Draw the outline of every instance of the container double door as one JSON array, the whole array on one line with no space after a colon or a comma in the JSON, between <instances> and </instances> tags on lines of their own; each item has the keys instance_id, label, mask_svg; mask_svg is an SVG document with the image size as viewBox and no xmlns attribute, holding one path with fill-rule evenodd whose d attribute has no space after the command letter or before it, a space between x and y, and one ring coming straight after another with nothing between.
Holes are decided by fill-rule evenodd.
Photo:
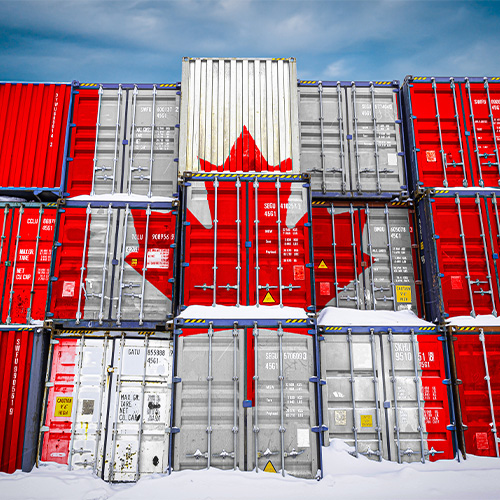
<instances>
[{"instance_id":1,"label":"container double door","mask_svg":"<svg viewBox=\"0 0 500 500\"><path fill-rule=\"evenodd\" d=\"M375 460L383 459L400 462L422 461L454 457L451 433L447 430L450 420L447 389L443 382L446 377L442 343L434 336L402 334L391 334L329 333L327 326L324 339L320 344L321 352L322 378L326 380L323 392L324 413L329 437L342 439L354 447L354 456L363 455Z\"/></svg>"},{"instance_id":2,"label":"container double door","mask_svg":"<svg viewBox=\"0 0 500 500\"><path fill-rule=\"evenodd\" d=\"M185 211L183 219L183 289L181 293L181 305L280 305L307 308L313 305L310 222L308 212L308 189L300 175L295 176L298 182L276 177L234 176L224 179L224 175L209 181L197 181L195 173L184 189Z\"/></svg>"},{"instance_id":3,"label":"container double door","mask_svg":"<svg viewBox=\"0 0 500 500\"><path fill-rule=\"evenodd\" d=\"M314 251L314 263L316 282L316 302L318 308L329 306L357 309L378 310L411 310L418 314L420 306L420 299L417 293L414 262L413 226L410 222L409 208L395 203L381 204L369 203L343 204L338 202L314 201L312 211Z\"/></svg>"},{"instance_id":4,"label":"container double door","mask_svg":"<svg viewBox=\"0 0 500 500\"><path fill-rule=\"evenodd\" d=\"M224 469L283 471L298 477L314 478L318 470L318 434L310 430L317 425L315 386L309 379L315 375L313 336L258 328L251 329L215 330L211 328L184 333L177 338L177 347L174 427L180 430L173 437L173 466L175 470L198 469L213 467Z\"/></svg>"},{"instance_id":5,"label":"container double door","mask_svg":"<svg viewBox=\"0 0 500 500\"><path fill-rule=\"evenodd\" d=\"M311 175L311 185L314 192L330 193L335 192L345 194L353 192L358 193L380 194L384 192L400 192L406 190L406 178L404 172L404 158L401 135L401 121L399 117L398 92L389 81L385 87L372 84L354 85L347 87L329 82L308 86L306 82L299 86L299 110L301 171Z\"/></svg>"},{"instance_id":6,"label":"container double door","mask_svg":"<svg viewBox=\"0 0 500 500\"><path fill-rule=\"evenodd\" d=\"M124 335L120 338L93 338L83 336L79 339L59 338L53 340L53 350L49 381L47 385L45 422L42 428L41 461L54 462L68 465L70 469L89 468L104 479L111 481L137 481L143 474L162 473L168 469L169 434L166 430L170 424L171 382L173 351L172 341L146 338L128 338Z\"/></svg>"}]
</instances>

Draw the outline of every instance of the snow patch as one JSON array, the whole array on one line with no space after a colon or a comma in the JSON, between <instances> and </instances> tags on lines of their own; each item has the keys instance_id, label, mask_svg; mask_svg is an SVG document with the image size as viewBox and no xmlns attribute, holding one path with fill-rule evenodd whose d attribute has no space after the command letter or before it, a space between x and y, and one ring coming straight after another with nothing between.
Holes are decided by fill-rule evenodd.
<instances>
[{"instance_id":1,"label":"snow patch","mask_svg":"<svg viewBox=\"0 0 500 500\"><path fill-rule=\"evenodd\" d=\"M471 316L459 316L450 318L446 321L448 325L457 326L473 326L477 327L490 326L496 326L500 327L500 318L496 317L492 315L477 315L475 319Z\"/></svg>"},{"instance_id":2,"label":"snow patch","mask_svg":"<svg viewBox=\"0 0 500 500\"><path fill-rule=\"evenodd\" d=\"M288 319L304 319L308 318L307 314L304 310L300 308L273 306L244 306L236 307L218 305L214 306L189 306L177 317L187 319L198 319L202 318L211 319Z\"/></svg>"},{"instance_id":3,"label":"snow patch","mask_svg":"<svg viewBox=\"0 0 500 500\"><path fill-rule=\"evenodd\" d=\"M149 197L145 195L141 195L124 193L117 193L113 194L83 195L67 198L68 201L86 201L90 202L94 201L125 202L142 202L146 203L171 202L175 199L170 197L156 196Z\"/></svg>"},{"instance_id":4,"label":"snow patch","mask_svg":"<svg viewBox=\"0 0 500 500\"><path fill-rule=\"evenodd\" d=\"M433 324L419 318L411 311L374 311L358 310L345 308L327 307L320 312L318 319L318 325L353 326L435 326Z\"/></svg>"}]
</instances>

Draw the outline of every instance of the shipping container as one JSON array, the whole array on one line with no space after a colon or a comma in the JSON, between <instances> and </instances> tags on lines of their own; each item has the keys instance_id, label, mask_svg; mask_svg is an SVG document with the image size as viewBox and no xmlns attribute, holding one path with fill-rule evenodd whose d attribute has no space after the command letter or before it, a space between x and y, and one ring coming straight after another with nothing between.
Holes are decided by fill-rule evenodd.
<instances>
[{"instance_id":1,"label":"shipping container","mask_svg":"<svg viewBox=\"0 0 500 500\"><path fill-rule=\"evenodd\" d=\"M298 175L254 174L229 174L187 173L184 178L183 195L183 229L181 253L181 282L180 301L181 307L192 305L229 305L233 306L262 304L298 307L313 309L314 301L314 283L312 261L312 240L308 176Z\"/></svg>"},{"instance_id":2,"label":"shipping container","mask_svg":"<svg viewBox=\"0 0 500 500\"><path fill-rule=\"evenodd\" d=\"M456 436L451 431L454 427L453 399L449 383L450 372L445 335L438 333L436 326L341 326L337 324L319 326L322 374L321 378L327 382L323 389L323 412L328 431L325 440L339 437L354 447L353 456L363 455L374 460L391 460L399 463L453 458L456 450Z\"/></svg>"},{"instance_id":3,"label":"shipping container","mask_svg":"<svg viewBox=\"0 0 500 500\"><path fill-rule=\"evenodd\" d=\"M496 457L500 457L498 429L500 422L500 330L499 326L461 326L451 325L448 329L456 410L459 445L463 454Z\"/></svg>"},{"instance_id":4,"label":"shipping container","mask_svg":"<svg viewBox=\"0 0 500 500\"><path fill-rule=\"evenodd\" d=\"M255 314L255 308L250 308L250 315L238 314L238 319L209 319L205 317L179 318L175 320L175 346L174 409L171 446L174 470L215 468L288 473L301 478L318 478L322 477L321 454L321 414L318 402L319 378L315 323L313 319L297 318L276 320Z\"/></svg>"},{"instance_id":5,"label":"shipping container","mask_svg":"<svg viewBox=\"0 0 500 500\"><path fill-rule=\"evenodd\" d=\"M1 324L17 324L28 325L34 321L43 321L45 317L46 303L57 210L57 203L0 203L0 281L1 293L0 302Z\"/></svg>"},{"instance_id":6,"label":"shipping container","mask_svg":"<svg viewBox=\"0 0 500 500\"><path fill-rule=\"evenodd\" d=\"M437 190L430 190L417 202L418 228L421 256L421 266L424 283L424 295L426 319L443 324L447 317L469 315L474 317L478 314L497 314L499 302L499 271L498 266L500 223L496 192L491 190Z\"/></svg>"},{"instance_id":7,"label":"shipping container","mask_svg":"<svg viewBox=\"0 0 500 500\"><path fill-rule=\"evenodd\" d=\"M177 219L177 203L113 202L99 202L67 201L65 207L59 210L57 235L50 281L47 318L58 328L165 328L166 320L172 318L174 278L175 246Z\"/></svg>"},{"instance_id":8,"label":"shipping container","mask_svg":"<svg viewBox=\"0 0 500 500\"><path fill-rule=\"evenodd\" d=\"M40 453L42 462L54 462L67 465L70 470L83 468L91 470L104 480L112 482L127 482L136 481L144 475L167 472L169 464L169 435L167 431L170 419L173 346L168 333L149 331L135 332L117 331L74 330L70 331L54 331L51 342L50 367L47 377L44 405L45 412L40 434Z\"/></svg>"},{"instance_id":9,"label":"shipping container","mask_svg":"<svg viewBox=\"0 0 500 500\"><path fill-rule=\"evenodd\" d=\"M0 327L0 472L13 473L17 468L27 472L31 471L36 459L39 425L43 394L43 382L45 378L46 363L49 341L49 335L36 327Z\"/></svg>"},{"instance_id":10,"label":"shipping container","mask_svg":"<svg viewBox=\"0 0 500 500\"><path fill-rule=\"evenodd\" d=\"M413 231L413 208L411 204L399 202L355 202L314 200L312 204L314 267L316 283L316 304L318 309L329 306L357 309L384 310L411 310L417 314L421 314L421 282L418 278L418 263Z\"/></svg>"},{"instance_id":11,"label":"shipping container","mask_svg":"<svg viewBox=\"0 0 500 500\"><path fill-rule=\"evenodd\" d=\"M72 85L60 83L28 83L0 82L0 195L17 196L27 200L46 201L55 200L61 196L65 175L64 169L67 146L66 140L69 123L68 117L73 95Z\"/></svg>"},{"instance_id":12,"label":"shipping container","mask_svg":"<svg viewBox=\"0 0 500 500\"><path fill-rule=\"evenodd\" d=\"M398 81L374 82L346 82L298 81L301 172L311 174L313 197L333 196L350 197L356 196L392 198L398 196L408 196L406 180Z\"/></svg>"},{"instance_id":13,"label":"shipping container","mask_svg":"<svg viewBox=\"0 0 500 500\"><path fill-rule=\"evenodd\" d=\"M179 154L179 172L217 171L248 172L274 171L300 173L296 63L294 58L283 59L191 58L185 57L182 64L181 132Z\"/></svg>"},{"instance_id":14,"label":"shipping container","mask_svg":"<svg viewBox=\"0 0 500 500\"><path fill-rule=\"evenodd\" d=\"M178 137L180 110L180 88L178 84L100 84L75 82L76 92L71 112L71 126L67 169L68 175L66 190L68 196L91 195L112 195L120 193L131 195L171 197L177 191Z\"/></svg>"},{"instance_id":15,"label":"shipping container","mask_svg":"<svg viewBox=\"0 0 500 500\"><path fill-rule=\"evenodd\" d=\"M500 140L500 78L454 78L414 77L408 76L402 87L404 106L404 115L407 132L407 149L410 160L409 174L412 191L427 187L449 188L478 187L498 187L500 183L500 164L497 144Z\"/></svg>"}]
</instances>

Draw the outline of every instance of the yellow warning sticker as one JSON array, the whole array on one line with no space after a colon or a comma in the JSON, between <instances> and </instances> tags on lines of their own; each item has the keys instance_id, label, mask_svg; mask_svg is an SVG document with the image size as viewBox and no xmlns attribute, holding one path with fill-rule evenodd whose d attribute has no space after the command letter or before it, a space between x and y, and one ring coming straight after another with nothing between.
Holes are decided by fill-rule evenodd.
<instances>
[{"instance_id":1,"label":"yellow warning sticker","mask_svg":"<svg viewBox=\"0 0 500 500\"><path fill-rule=\"evenodd\" d=\"M403 285L396 285L396 298L397 302L402 303L411 303L412 299L411 296L411 286Z\"/></svg>"},{"instance_id":2,"label":"yellow warning sticker","mask_svg":"<svg viewBox=\"0 0 500 500\"><path fill-rule=\"evenodd\" d=\"M328 267L325 262L324 260L321 260L320 264L318 266L319 269L327 269Z\"/></svg>"},{"instance_id":3,"label":"yellow warning sticker","mask_svg":"<svg viewBox=\"0 0 500 500\"><path fill-rule=\"evenodd\" d=\"M272 296L270 292L269 293L268 291L263 300L263 303L274 303L276 302Z\"/></svg>"},{"instance_id":4,"label":"yellow warning sticker","mask_svg":"<svg viewBox=\"0 0 500 500\"><path fill-rule=\"evenodd\" d=\"M271 461L269 460L264 468L264 472L275 473L277 473L277 471Z\"/></svg>"},{"instance_id":5,"label":"yellow warning sticker","mask_svg":"<svg viewBox=\"0 0 500 500\"><path fill-rule=\"evenodd\" d=\"M54 416L57 417L70 417L72 412L73 397L56 397L55 411Z\"/></svg>"},{"instance_id":6,"label":"yellow warning sticker","mask_svg":"<svg viewBox=\"0 0 500 500\"><path fill-rule=\"evenodd\" d=\"M361 423L361 427L363 428L369 427L373 427L373 424L372 415L361 415L360 417Z\"/></svg>"}]
</instances>

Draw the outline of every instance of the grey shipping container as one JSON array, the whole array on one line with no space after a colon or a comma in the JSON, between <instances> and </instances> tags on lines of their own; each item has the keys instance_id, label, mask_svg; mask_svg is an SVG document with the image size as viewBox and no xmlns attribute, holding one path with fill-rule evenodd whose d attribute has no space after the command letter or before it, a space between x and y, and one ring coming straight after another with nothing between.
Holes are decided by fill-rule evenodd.
<instances>
[{"instance_id":1,"label":"grey shipping container","mask_svg":"<svg viewBox=\"0 0 500 500\"><path fill-rule=\"evenodd\" d=\"M181 129L179 152L179 172L192 171L278 171L300 173L299 152L296 59L183 58L182 74Z\"/></svg>"},{"instance_id":2,"label":"grey shipping container","mask_svg":"<svg viewBox=\"0 0 500 500\"><path fill-rule=\"evenodd\" d=\"M66 186L67 195L71 197L82 195L110 195L125 193L150 197L155 196L170 197L177 191L179 118L180 114L180 87L176 84L162 84L148 85L80 83L77 87L78 91L74 99L71 118L72 122L67 171L68 175Z\"/></svg>"},{"instance_id":3,"label":"grey shipping container","mask_svg":"<svg viewBox=\"0 0 500 500\"><path fill-rule=\"evenodd\" d=\"M224 469L254 470L279 471L303 478L320 478L320 442L317 430L315 338L306 328L312 320L283 320L281 324L274 320L237 321L196 319L187 319L177 324L176 337L175 407L173 431L173 466L174 470L199 469L213 467Z\"/></svg>"},{"instance_id":4,"label":"grey shipping container","mask_svg":"<svg viewBox=\"0 0 500 500\"><path fill-rule=\"evenodd\" d=\"M59 328L140 328L165 328L166 321L172 317L172 299L174 279L174 259L177 213L172 203L156 204L95 202L91 204L68 201L66 207L60 210L58 216L58 241L55 246L48 301L49 309L47 316Z\"/></svg>"},{"instance_id":5,"label":"grey shipping container","mask_svg":"<svg viewBox=\"0 0 500 500\"><path fill-rule=\"evenodd\" d=\"M57 331L51 342L50 368L47 378L45 398L45 412L40 441L41 461L66 464L70 470L83 468L91 470L107 481L135 481L145 474L162 473L168 471L169 439L166 429L170 421L172 360L173 356L172 342L157 332L142 332L142 336L129 332L115 332L113 336L108 332L83 332L77 339Z\"/></svg>"},{"instance_id":6,"label":"grey shipping container","mask_svg":"<svg viewBox=\"0 0 500 500\"><path fill-rule=\"evenodd\" d=\"M298 90L299 100L299 113L301 172L311 174L312 191L315 195L392 197L399 195L407 195L407 191L399 97L399 85L398 81L382 82L334 82L300 81Z\"/></svg>"}]
</instances>

